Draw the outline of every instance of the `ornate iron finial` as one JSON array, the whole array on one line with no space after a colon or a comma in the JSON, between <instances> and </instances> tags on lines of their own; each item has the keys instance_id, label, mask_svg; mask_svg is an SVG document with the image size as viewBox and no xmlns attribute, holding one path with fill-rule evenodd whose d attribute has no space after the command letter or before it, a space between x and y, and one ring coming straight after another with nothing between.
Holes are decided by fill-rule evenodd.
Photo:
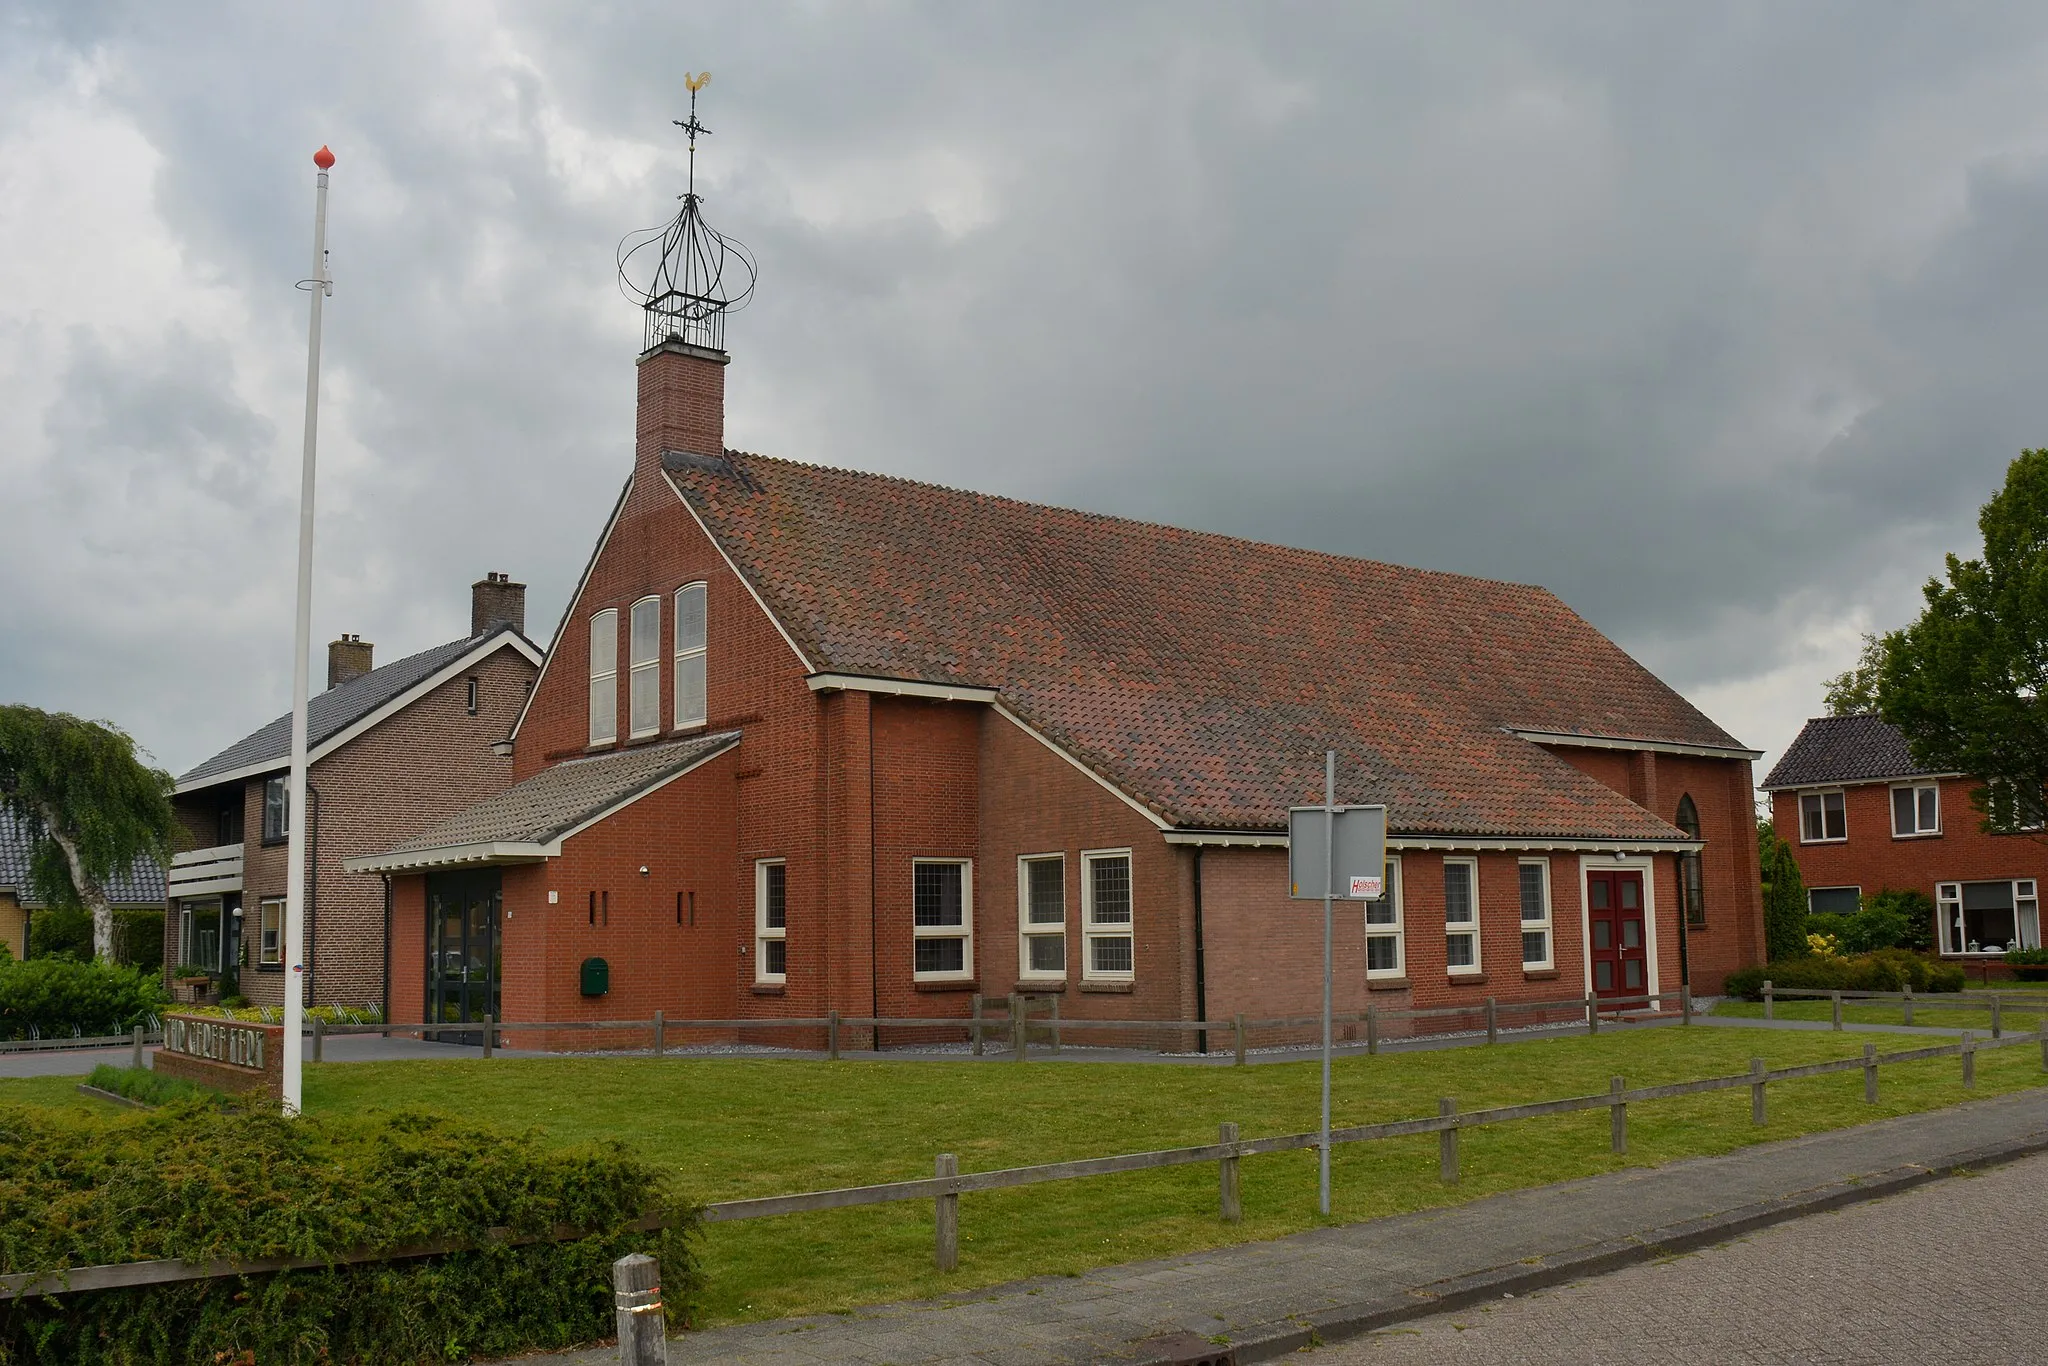
<instances>
[{"instance_id":1,"label":"ornate iron finial","mask_svg":"<svg viewBox=\"0 0 2048 1366\"><path fill-rule=\"evenodd\" d=\"M620 242L617 259L620 284L625 295L641 305L645 313L644 351L672 341L723 352L724 316L749 302L758 273L753 256L742 244L716 231L702 220L701 198L694 189L694 163L698 136L712 133L697 120L697 95L711 80L709 72L686 73L685 84L691 94L689 119L672 121L688 135L688 178L680 212L666 224L630 234Z\"/></svg>"}]
</instances>

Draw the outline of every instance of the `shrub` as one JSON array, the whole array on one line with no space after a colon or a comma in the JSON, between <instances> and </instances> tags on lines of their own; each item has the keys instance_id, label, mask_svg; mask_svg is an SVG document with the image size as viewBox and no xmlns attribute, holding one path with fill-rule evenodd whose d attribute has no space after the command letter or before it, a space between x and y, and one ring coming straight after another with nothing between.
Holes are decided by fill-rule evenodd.
<instances>
[{"instance_id":1,"label":"shrub","mask_svg":"<svg viewBox=\"0 0 2048 1366\"><path fill-rule=\"evenodd\" d=\"M168 1001L156 976L134 968L39 958L0 966L0 1039L123 1033L166 1008Z\"/></svg>"},{"instance_id":2,"label":"shrub","mask_svg":"<svg viewBox=\"0 0 2048 1366\"><path fill-rule=\"evenodd\" d=\"M1863 932L1871 939L1870 948L1896 947L1919 952L1928 952L1934 948L1935 904L1925 892L1914 889L1895 889L1885 888L1864 898L1863 908L1855 919L1870 918L1871 925L1884 924L1889 937L1887 942L1874 942L1877 937L1875 930Z\"/></svg>"},{"instance_id":3,"label":"shrub","mask_svg":"<svg viewBox=\"0 0 2048 1366\"><path fill-rule=\"evenodd\" d=\"M1761 967L1744 968L1727 976L1724 993L1761 1001L1763 980L1771 980L1776 987L1809 990L1873 991L1896 992L1908 986L1916 992L1959 992L1966 983L1962 967L1895 948L1848 957L1812 955L1779 959Z\"/></svg>"},{"instance_id":4,"label":"shrub","mask_svg":"<svg viewBox=\"0 0 2048 1366\"><path fill-rule=\"evenodd\" d=\"M698 1282L690 1244L696 1214L669 1186L667 1174L614 1142L548 1150L534 1133L514 1134L417 1112L288 1120L237 1107L184 1102L156 1111L106 1115L0 1108L0 1271L15 1272L171 1257L238 1260L281 1255L321 1258L449 1240L481 1246L435 1256L93 1292L0 1304L0 1358L10 1362L169 1366L222 1362L415 1363L572 1345L611 1333L610 1262L633 1250L658 1256L669 1315L679 1320ZM561 1223L591 1232L564 1242L488 1240L489 1228L537 1239ZM651 1212L674 1222L660 1233L635 1233L629 1226Z\"/></svg>"},{"instance_id":5,"label":"shrub","mask_svg":"<svg viewBox=\"0 0 2048 1366\"><path fill-rule=\"evenodd\" d=\"M50 907L33 911L30 915L28 952L31 959L53 959L82 962L93 960L91 912L81 907Z\"/></svg>"},{"instance_id":6,"label":"shrub","mask_svg":"<svg viewBox=\"0 0 2048 1366\"><path fill-rule=\"evenodd\" d=\"M116 1067L110 1064L98 1064L87 1078L88 1085L149 1105L159 1106L179 1101L200 1101L216 1104L222 1099L220 1095L184 1080L160 1074L145 1068Z\"/></svg>"},{"instance_id":7,"label":"shrub","mask_svg":"<svg viewBox=\"0 0 2048 1366\"><path fill-rule=\"evenodd\" d=\"M2004 956L2004 962L2016 966L2025 965L2048 965L2048 948L2009 950Z\"/></svg>"}]
</instances>

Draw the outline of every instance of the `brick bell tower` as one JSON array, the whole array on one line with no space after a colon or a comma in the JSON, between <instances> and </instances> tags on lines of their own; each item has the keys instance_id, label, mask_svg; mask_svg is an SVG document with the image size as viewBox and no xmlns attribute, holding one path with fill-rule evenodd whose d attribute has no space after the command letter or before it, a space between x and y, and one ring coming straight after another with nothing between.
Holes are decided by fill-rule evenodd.
<instances>
[{"instance_id":1,"label":"brick bell tower","mask_svg":"<svg viewBox=\"0 0 2048 1366\"><path fill-rule=\"evenodd\" d=\"M639 355L636 433L636 483L656 477L665 451L717 456L724 452L723 418L726 315L744 306L752 296L757 273L755 260L743 245L711 228L702 218L702 198L693 188L696 139L711 132L697 120L697 94L710 81L710 72L685 76L692 102L688 121L674 121L689 137L689 178L679 214L665 224L630 235L619 244L618 266L621 289L644 310L643 352Z\"/></svg>"}]
</instances>

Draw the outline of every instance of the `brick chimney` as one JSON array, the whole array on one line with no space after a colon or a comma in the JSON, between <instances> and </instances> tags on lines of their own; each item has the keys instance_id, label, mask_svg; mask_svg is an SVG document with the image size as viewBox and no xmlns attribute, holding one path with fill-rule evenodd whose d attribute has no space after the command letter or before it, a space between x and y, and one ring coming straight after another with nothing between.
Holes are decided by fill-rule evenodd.
<instances>
[{"instance_id":1,"label":"brick chimney","mask_svg":"<svg viewBox=\"0 0 2048 1366\"><path fill-rule=\"evenodd\" d=\"M330 643L328 649L328 690L372 672L373 644L362 641L359 636L345 634Z\"/></svg>"},{"instance_id":2,"label":"brick chimney","mask_svg":"<svg viewBox=\"0 0 2048 1366\"><path fill-rule=\"evenodd\" d=\"M510 581L508 573L488 572L485 579L472 584L472 608L471 631L472 637L481 635L502 623L509 623L515 631L524 634L526 585Z\"/></svg>"},{"instance_id":3,"label":"brick chimney","mask_svg":"<svg viewBox=\"0 0 2048 1366\"><path fill-rule=\"evenodd\" d=\"M658 477L664 450L715 456L724 454L723 420L724 372L730 358L726 352L669 338L643 353L638 362L638 399L636 429L636 477L644 483Z\"/></svg>"}]
</instances>

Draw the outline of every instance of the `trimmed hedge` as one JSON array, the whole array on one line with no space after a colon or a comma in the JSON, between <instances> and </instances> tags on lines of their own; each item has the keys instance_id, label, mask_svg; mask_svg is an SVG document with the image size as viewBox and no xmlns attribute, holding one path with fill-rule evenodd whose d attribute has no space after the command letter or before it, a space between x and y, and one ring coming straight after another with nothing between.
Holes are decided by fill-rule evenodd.
<instances>
[{"instance_id":1,"label":"trimmed hedge","mask_svg":"<svg viewBox=\"0 0 2048 1366\"><path fill-rule=\"evenodd\" d=\"M1762 999L1762 982L1770 979L1777 988L1820 990L1899 992L1908 985L1916 992L1960 992L1966 983L1963 967L1896 948L1845 957L1804 956L1778 959L1763 966L1741 969L1726 976L1723 992L1753 1001Z\"/></svg>"},{"instance_id":2,"label":"trimmed hedge","mask_svg":"<svg viewBox=\"0 0 2048 1366\"><path fill-rule=\"evenodd\" d=\"M422 1363L574 1345L614 1331L608 1268L617 1257L640 1250L659 1257L668 1315L679 1323L699 1281L691 1246L697 1215L660 1170L615 1143L546 1149L535 1132L515 1135L420 1111L290 1120L234 1107L184 1101L158 1111L101 1115L14 1107L0 1108L0 1271L14 1272L164 1258L324 1257L365 1249L392 1250L445 1239L480 1240L493 1227L538 1237L563 1224L592 1232L573 1241L497 1242L443 1255L0 1303L0 1362L175 1366L241 1363ZM655 1233L630 1233L627 1225L653 1212L672 1224Z\"/></svg>"},{"instance_id":3,"label":"trimmed hedge","mask_svg":"<svg viewBox=\"0 0 2048 1366\"><path fill-rule=\"evenodd\" d=\"M184 1080L157 1073L147 1068L120 1067L103 1063L96 1066L86 1079L88 1085L150 1106L160 1106L180 1101L201 1101L218 1104L225 1098L220 1094Z\"/></svg>"},{"instance_id":4,"label":"trimmed hedge","mask_svg":"<svg viewBox=\"0 0 2048 1366\"><path fill-rule=\"evenodd\" d=\"M0 1039L62 1038L80 1034L95 1036L123 1033L168 1008L169 1001L155 974L129 967L96 963L34 958L27 961L0 963Z\"/></svg>"}]
</instances>

